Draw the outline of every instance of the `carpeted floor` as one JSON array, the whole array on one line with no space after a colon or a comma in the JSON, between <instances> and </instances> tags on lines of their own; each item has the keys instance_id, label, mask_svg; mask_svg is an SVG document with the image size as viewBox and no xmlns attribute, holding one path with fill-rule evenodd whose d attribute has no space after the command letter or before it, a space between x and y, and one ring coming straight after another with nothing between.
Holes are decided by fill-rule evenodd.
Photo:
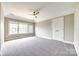
<instances>
[{"instance_id":1,"label":"carpeted floor","mask_svg":"<svg viewBox=\"0 0 79 59\"><path fill-rule=\"evenodd\" d=\"M6 56L77 56L75 49L73 45L64 43L59 41L54 40L50 40L37 37L29 37L31 38L26 38L14 40L6 42L4 44L2 48L2 49L3 54L1 55Z\"/></svg>"}]
</instances>

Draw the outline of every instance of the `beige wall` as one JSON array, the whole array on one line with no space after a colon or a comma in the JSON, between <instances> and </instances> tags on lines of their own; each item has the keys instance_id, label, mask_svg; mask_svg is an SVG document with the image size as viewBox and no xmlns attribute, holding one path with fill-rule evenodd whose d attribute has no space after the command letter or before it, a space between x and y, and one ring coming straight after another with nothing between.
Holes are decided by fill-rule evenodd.
<instances>
[{"instance_id":1,"label":"beige wall","mask_svg":"<svg viewBox=\"0 0 79 59\"><path fill-rule=\"evenodd\" d=\"M1 2L0 4L0 35L1 33ZM1 42L1 34L0 36L0 44Z\"/></svg>"},{"instance_id":2,"label":"beige wall","mask_svg":"<svg viewBox=\"0 0 79 59\"><path fill-rule=\"evenodd\" d=\"M9 20L14 21L23 22L33 24L34 26L34 23L24 21L18 20L13 19L5 17L5 22L4 26L5 28L5 32L4 37L5 35L4 39L5 37L5 41L10 40L23 38L33 36L35 35L34 31L33 33L29 33L19 34L12 35L8 35L8 27L9 29L8 25L8 21L11 21Z\"/></svg>"},{"instance_id":3,"label":"beige wall","mask_svg":"<svg viewBox=\"0 0 79 59\"><path fill-rule=\"evenodd\" d=\"M3 6L1 2L0 5L0 55L3 53L1 52L2 48L1 47L4 42L4 21L3 10Z\"/></svg>"},{"instance_id":4,"label":"beige wall","mask_svg":"<svg viewBox=\"0 0 79 59\"><path fill-rule=\"evenodd\" d=\"M40 37L45 38L51 39L52 38L52 34L51 30L52 32L51 21L49 20L45 21L36 23L36 28L35 26L36 30L36 36Z\"/></svg>"},{"instance_id":5,"label":"beige wall","mask_svg":"<svg viewBox=\"0 0 79 59\"><path fill-rule=\"evenodd\" d=\"M2 44L4 41L4 16L3 13L4 15L3 10L3 5L4 4L0 3L0 39Z\"/></svg>"},{"instance_id":6,"label":"beige wall","mask_svg":"<svg viewBox=\"0 0 79 59\"><path fill-rule=\"evenodd\" d=\"M0 52L1 52L1 2L0 4ZM1 53L0 53L0 54L1 54Z\"/></svg>"},{"instance_id":7,"label":"beige wall","mask_svg":"<svg viewBox=\"0 0 79 59\"><path fill-rule=\"evenodd\" d=\"M75 10L75 14L74 27L74 43L78 56L79 54L79 2L76 6Z\"/></svg>"},{"instance_id":8,"label":"beige wall","mask_svg":"<svg viewBox=\"0 0 79 59\"><path fill-rule=\"evenodd\" d=\"M65 36L64 35L65 39L63 40L71 42L75 41L74 40L74 14L72 14L64 16L64 20L65 24L64 22L65 26L64 24L65 28L65 34L64 32Z\"/></svg>"}]
</instances>

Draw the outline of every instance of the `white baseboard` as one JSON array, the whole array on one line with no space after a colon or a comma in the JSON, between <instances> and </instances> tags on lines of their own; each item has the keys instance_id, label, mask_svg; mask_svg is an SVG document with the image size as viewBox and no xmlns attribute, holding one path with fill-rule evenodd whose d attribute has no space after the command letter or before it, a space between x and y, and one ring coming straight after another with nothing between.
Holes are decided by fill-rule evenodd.
<instances>
[{"instance_id":1,"label":"white baseboard","mask_svg":"<svg viewBox=\"0 0 79 59\"><path fill-rule=\"evenodd\" d=\"M42 36L36 36L39 37L47 39L51 39L50 40L53 38Z\"/></svg>"},{"instance_id":2,"label":"white baseboard","mask_svg":"<svg viewBox=\"0 0 79 59\"><path fill-rule=\"evenodd\" d=\"M62 42L70 44L73 44L73 42L63 41Z\"/></svg>"},{"instance_id":3,"label":"white baseboard","mask_svg":"<svg viewBox=\"0 0 79 59\"><path fill-rule=\"evenodd\" d=\"M77 43L73 43L77 54L79 57L79 49L77 45L75 44Z\"/></svg>"},{"instance_id":4,"label":"white baseboard","mask_svg":"<svg viewBox=\"0 0 79 59\"><path fill-rule=\"evenodd\" d=\"M73 44L73 42L64 41L58 40L59 41L70 44ZM41 36L36 36L39 37L52 40L52 39L52 38ZM55 39L53 39L53 40L57 40Z\"/></svg>"},{"instance_id":5,"label":"white baseboard","mask_svg":"<svg viewBox=\"0 0 79 59\"><path fill-rule=\"evenodd\" d=\"M63 43L73 44L73 42L66 41L62 40L64 41L60 40L57 40L58 41L65 42ZM52 40L56 40L57 39L54 39Z\"/></svg>"}]
</instances>

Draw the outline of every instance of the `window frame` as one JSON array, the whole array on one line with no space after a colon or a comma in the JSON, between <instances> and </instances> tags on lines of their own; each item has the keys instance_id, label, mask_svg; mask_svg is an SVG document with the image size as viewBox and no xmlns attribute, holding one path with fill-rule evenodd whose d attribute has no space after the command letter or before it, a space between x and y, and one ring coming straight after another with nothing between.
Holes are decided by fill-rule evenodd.
<instances>
[{"instance_id":1,"label":"window frame","mask_svg":"<svg viewBox=\"0 0 79 59\"><path fill-rule=\"evenodd\" d=\"M18 25L18 32L19 34L22 34L22 33L20 33L19 29L20 30L20 24L27 24L27 32L25 32L25 33L28 33L28 23L24 23L24 22L19 22L19 25ZM23 33L24 34L24 33Z\"/></svg>"},{"instance_id":2,"label":"window frame","mask_svg":"<svg viewBox=\"0 0 79 59\"><path fill-rule=\"evenodd\" d=\"M30 34L29 29L29 25L30 23L25 22L15 21L10 20L9 22L8 20L8 35L13 35L24 34ZM17 33L15 34L10 34L9 32L9 28L10 22L17 22L17 26L18 24L17 29ZM19 33L20 28L19 30L19 24L27 24L27 33ZM33 28L34 26L32 22L31 25L33 25ZM31 30L34 31L34 30L35 29ZM32 33L34 33L33 31Z\"/></svg>"}]
</instances>

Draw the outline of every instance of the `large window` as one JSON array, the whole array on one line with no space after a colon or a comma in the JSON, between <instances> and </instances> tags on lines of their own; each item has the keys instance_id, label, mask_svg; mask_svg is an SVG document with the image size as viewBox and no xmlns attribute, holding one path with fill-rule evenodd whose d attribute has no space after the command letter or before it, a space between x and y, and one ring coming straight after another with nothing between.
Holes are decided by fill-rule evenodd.
<instances>
[{"instance_id":1,"label":"large window","mask_svg":"<svg viewBox=\"0 0 79 59\"><path fill-rule=\"evenodd\" d=\"M17 34L18 32L18 24L19 23L10 21L9 24L9 34Z\"/></svg>"},{"instance_id":2,"label":"large window","mask_svg":"<svg viewBox=\"0 0 79 59\"><path fill-rule=\"evenodd\" d=\"M22 23L20 23L19 26L19 33L27 33L28 31L28 24Z\"/></svg>"},{"instance_id":3,"label":"large window","mask_svg":"<svg viewBox=\"0 0 79 59\"><path fill-rule=\"evenodd\" d=\"M33 33L33 24L25 23L21 22L9 21L9 34L18 34L29 33Z\"/></svg>"}]
</instances>

